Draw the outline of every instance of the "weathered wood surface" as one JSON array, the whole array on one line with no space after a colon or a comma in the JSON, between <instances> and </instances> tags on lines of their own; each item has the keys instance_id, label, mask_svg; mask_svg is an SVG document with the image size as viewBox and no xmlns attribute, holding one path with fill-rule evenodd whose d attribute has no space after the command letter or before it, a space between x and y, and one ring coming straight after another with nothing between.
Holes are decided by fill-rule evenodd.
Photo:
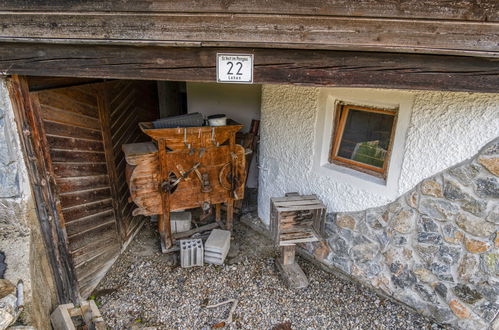
<instances>
[{"instance_id":1,"label":"weathered wood surface","mask_svg":"<svg viewBox=\"0 0 499 330\"><path fill-rule=\"evenodd\" d=\"M132 143L149 139L139 130L138 122L155 119L158 115L158 103L155 82L135 81L115 81L94 86L101 91L107 111L103 114L108 124L103 126L103 135L106 134L108 148L106 154L110 155L107 166L113 170L109 172L114 178L116 211L119 219L121 240L125 242L131 238L139 227L143 218L132 216L133 204L128 201L130 196L126 181L126 163L125 156L121 149L123 144Z\"/></svg>"},{"instance_id":2,"label":"weathered wood surface","mask_svg":"<svg viewBox=\"0 0 499 330\"><path fill-rule=\"evenodd\" d=\"M198 170L202 173L208 173L212 190L209 194L201 192L201 182L194 171L188 177L180 182L174 192L170 194L170 210L173 211L199 207L205 202L216 204L227 202L231 195L230 191L220 185L219 174L223 167L229 163L231 158L230 153L237 154L236 168L240 182L235 192L241 200L244 195L244 181L245 177L244 166L245 162L244 149L238 145L207 148L201 158L198 152L190 155L188 150L165 153L169 173L174 173L177 178L181 178L181 172L186 172L198 162L202 162ZM134 167L128 180L131 198L138 207L133 214L151 215L163 213L160 189L160 169L159 158L157 150L142 154L133 154L132 145L127 145L123 147L127 154L126 158ZM225 186L231 184L224 181Z\"/></svg>"},{"instance_id":3,"label":"weathered wood surface","mask_svg":"<svg viewBox=\"0 0 499 330\"><path fill-rule=\"evenodd\" d=\"M39 91L43 90L61 88L77 86L93 83L102 82L102 80L98 79L89 78L67 77L61 77L31 76L26 78L30 91Z\"/></svg>"},{"instance_id":4,"label":"weathered wood surface","mask_svg":"<svg viewBox=\"0 0 499 330\"><path fill-rule=\"evenodd\" d=\"M302 196L291 194L289 196L278 198L271 198L270 229L271 234L276 245L283 246L293 245L297 243L310 242L321 240L325 231L326 206L313 195Z\"/></svg>"},{"instance_id":5,"label":"weathered wood surface","mask_svg":"<svg viewBox=\"0 0 499 330\"><path fill-rule=\"evenodd\" d=\"M46 45L7 43L0 43L0 72L8 74L67 76L95 78L140 79L210 82L216 81L216 72L215 61L217 52L252 53L255 59L254 82L260 84L291 84L321 86L389 88L481 92L496 92L499 85L499 61L491 59L451 56L350 52L272 49L180 48L116 46Z\"/></svg>"},{"instance_id":6,"label":"weathered wood surface","mask_svg":"<svg viewBox=\"0 0 499 330\"><path fill-rule=\"evenodd\" d=\"M299 289L306 288L309 284L308 278L306 276L303 271L297 263L287 264L283 264L281 259L276 259L276 265L280 273L283 280L288 287L292 289Z\"/></svg>"},{"instance_id":7,"label":"weathered wood surface","mask_svg":"<svg viewBox=\"0 0 499 330\"><path fill-rule=\"evenodd\" d=\"M100 107L101 99L95 89L90 85L43 90L31 93L31 98L39 102L43 121L44 132L49 152L48 161L53 169L61 215L68 239L69 250L72 256L80 293L83 298L87 297L94 288L93 284L101 278L107 269L104 265L117 256L121 246L117 229L116 209L113 203L113 187L107 162L106 151L102 134L105 127L110 127L100 116ZM100 236L109 236L113 238L99 242L97 249L94 242L99 240ZM97 172L92 169L99 168Z\"/></svg>"},{"instance_id":8,"label":"weathered wood surface","mask_svg":"<svg viewBox=\"0 0 499 330\"><path fill-rule=\"evenodd\" d=\"M30 97L28 84L26 79L15 76L8 80L8 86L16 118L16 123L21 134L21 142L24 150L27 168L35 200L35 205L43 238L47 248L47 252L53 275L53 279L56 285L58 303L78 302L78 286L73 261L69 256L68 244L63 226L65 221L60 213L60 206L56 199L56 183L54 178L53 169L48 161L48 147L45 141L45 135L40 113L39 105Z\"/></svg>"},{"instance_id":9,"label":"weathered wood surface","mask_svg":"<svg viewBox=\"0 0 499 330\"><path fill-rule=\"evenodd\" d=\"M155 140L164 139L167 148L173 151L181 150L185 150L187 145L191 148L197 149L202 148L208 148L224 144L226 142L230 139L233 139L235 135L243 126L230 121L227 126L213 127L208 126L198 127L191 127L167 129L152 129L152 123L148 123L140 123L140 126L143 132Z\"/></svg>"},{"instance_id":10,"label":"weathered wood surface","mask_svg":"<svg viewBox=\"0 0 499 330\"><path fill-rule=\"evenodd\" d=\"M184 1L170 0L130 0L126 1L106 0L91 0L87 1L75 0L2 0L0 6L1 10L30 11L52 11L101 12L133 12L152 13L159 12L198 13L265 14L311 15L330 16L381 17L461 20L492 21L499 21L499 3L494 0L475 1L471 0L417 0L395 1L367 0L362 1L340 0L308 0L291 2L286 0L276 0L272 1L262 0L235 0L229 1L207 0L188 0Z\"/></svg>"},{"instance_id":11,"label":"weathered wood surface","mask_svg":"<svg viewBox=\"0 0 499 330\"><path fill-rule=\"evenodd\" d=\"M499 22L490 22L426 20L407 18L402 19L361 17L339 17L316 15L278 15L207 13L194 13L190 14L178 13L123 13L35 12L14 12L2 11L0 15L1 22L0 39L8 41L44 41L54 43L91 43L102 42L108 44L147 43L159 45L188 45L228 47L255 47L272 48L279 47L301 49L338 49L360 51L406 52L411 53L415 52L444 54L479 55L494 57L499 56Z\"/></svg>"}]
</instances>

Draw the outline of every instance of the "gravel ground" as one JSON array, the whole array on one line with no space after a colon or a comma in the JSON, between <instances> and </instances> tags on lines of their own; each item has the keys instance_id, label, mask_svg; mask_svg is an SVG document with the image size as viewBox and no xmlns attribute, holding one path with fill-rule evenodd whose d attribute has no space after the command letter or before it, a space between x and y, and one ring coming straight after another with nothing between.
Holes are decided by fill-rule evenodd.
<instances>
[{"instance_id":1,"label":"gravel ground","mask_svg":"<svg viewBox=\"0 0 499 330\"><path fill-rule=\"evenodd\" d=\"M167 329L208 329L226 318L230 309L230 304L207 310L205 306L237 298L238 304L234 314L234 321L226 328L235 329L433 329L440 327L429 320L383 298L357 284L336 277L299 258L298 262L310 280L309 288L295 291L285 288L274 265L276 251L268 240L249 228L236 222L230 253L224 266L207 265L200 267L183 269L177 265L172 255L164 255L160 253L158 236L152 226L147 224L113 266L94 293L101 312L108 325L114 329L138 328Z\"/></svg>"}]
</instances>

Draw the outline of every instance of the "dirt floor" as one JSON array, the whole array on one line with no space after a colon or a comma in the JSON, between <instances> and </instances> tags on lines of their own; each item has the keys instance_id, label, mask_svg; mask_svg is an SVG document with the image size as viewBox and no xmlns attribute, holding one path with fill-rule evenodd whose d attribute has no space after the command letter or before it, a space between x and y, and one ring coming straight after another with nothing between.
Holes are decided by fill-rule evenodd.
<instances>
[{"instance_id":1,"label":"dirt floor","mask_svg":"<svg viewBox=\"0 0 499 330\"><path fill-rule=\"evenodd\" d=\"M178 266L175 255L161 254L158 235L151 224L147 224L117 261L93 294L106 321L112 329L140 328L161 329L209 329L214 326L221 326L220 322L228 315L231 304L212 309L205 306L233 299L238 299L233 322L225 328L233 329L434 329L440 326L391 302L356 284L339 278L318 268L299 258L298 262L310 280L309 288L294 291L286 288L280 278L274 263L277 254L271 242L246 226L236 223L230 253L224 266L206 265L202 267L184 269Z\"/></svg>"}]
</instances>

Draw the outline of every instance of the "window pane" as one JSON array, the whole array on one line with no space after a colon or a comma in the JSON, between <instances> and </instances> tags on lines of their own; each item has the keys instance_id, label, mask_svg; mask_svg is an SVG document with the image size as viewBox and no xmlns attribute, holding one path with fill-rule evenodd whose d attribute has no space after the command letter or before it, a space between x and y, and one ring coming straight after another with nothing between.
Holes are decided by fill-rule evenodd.
<instances>
[{"instance_id":1,"label":"window pane","mask_svg":"<svg viewBox=\"0 0 499 330\"><path fill-rule=\"evenodd\" d=\"M382 114L378 113L350 109L346 121L342 139L338 151L337 155L341 157L380 168L383 168L389 144L392 127L394 119L393 115Z\"/></svg>"}]
</instances>

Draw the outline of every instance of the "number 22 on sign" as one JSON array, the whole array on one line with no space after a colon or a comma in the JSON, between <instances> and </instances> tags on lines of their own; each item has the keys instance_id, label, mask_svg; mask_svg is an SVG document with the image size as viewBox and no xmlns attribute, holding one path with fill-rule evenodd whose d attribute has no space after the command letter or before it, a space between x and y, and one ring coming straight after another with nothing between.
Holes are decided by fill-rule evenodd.
<instances>
[{"instance_id":1,"label":"number 22 on sign","mask_svg":"<svg viewBox=\"0 0 499 330\"><path fill-rule=\"evenodd\" d=\"M253 83L253 54L237 54L217 53L217 82L228 83Z\"/></svg>"}]
</instances>

